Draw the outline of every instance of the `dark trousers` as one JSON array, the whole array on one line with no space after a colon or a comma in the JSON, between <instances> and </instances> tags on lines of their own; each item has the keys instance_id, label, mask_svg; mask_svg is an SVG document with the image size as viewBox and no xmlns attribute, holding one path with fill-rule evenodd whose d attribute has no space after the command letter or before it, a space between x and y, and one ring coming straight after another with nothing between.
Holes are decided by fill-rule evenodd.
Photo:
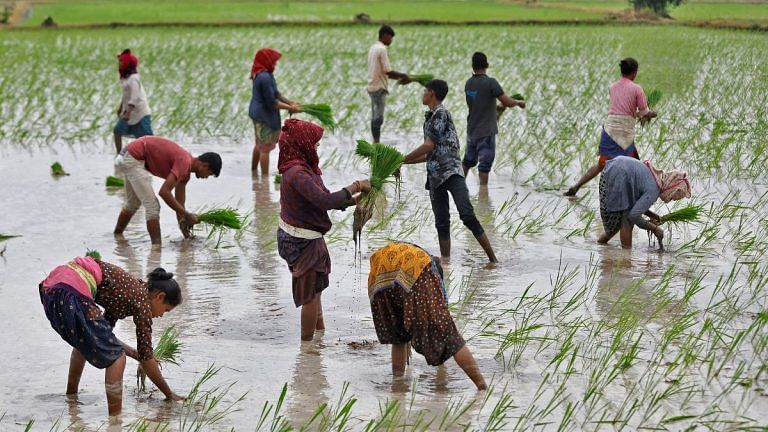
<instances>
[{"instance_id":1,"label":"dark trousers","mask_svg":"<svg viewBox=\"0 0 768 432\"><path fill-rule=\"evenodd\" d=\"M485 231L474 214L474 210L469 198L469 194L465 179L463 176L456 174L446 180L436 189L430 189L430 198L435 220L435 224L440 241L450 239L450 213L448 192L450 192L461 219L465 226L470 229L475 237L481 236Z\"/></svg>"}]
</instances>

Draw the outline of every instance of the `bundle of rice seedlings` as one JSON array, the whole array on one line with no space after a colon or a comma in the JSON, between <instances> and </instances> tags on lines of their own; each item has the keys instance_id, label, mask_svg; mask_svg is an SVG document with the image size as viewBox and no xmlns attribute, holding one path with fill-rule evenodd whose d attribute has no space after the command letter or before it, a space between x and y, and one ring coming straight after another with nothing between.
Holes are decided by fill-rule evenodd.
<instances>
[{"instance_id":1,"label":"bundle of rice seedlings","mask_svg":"<svg viewBox=\"0 0 768 432\"><path fill-rule=\"evenodd\" d=\"M208 211L197 215L200 222L209 226L210 230L208 235L208 239L217 236L215 248L218 248L224 233L227 229L233 229L239 231L243 229L245 218L241 216L237 210L232 208L222 208Z\"/></svg>"},{"instance_id":2,"label":"bundle of rice seedlings","mask_svg":"<svg viewBox=\"0 0 768 432\"><path fill-rule=\"evenodd\" d=\"M63 168L61 164L57 161L51 165L51 169L52 175L57 176L65 176L70 174L63 170Z\"/></svg>"},{"instance_id":3,"label":"bundle of rice seedlings","mask_svg":"<svg viewBox=\"0 0 768 432\"><path fill-rule=\"evenodd\" d=\"M434 75L430 74L413 74L408 76L410 78L412 82L417 82L423 86L427 86L425 85L430 81L434 79Z\"/></svg>"},{"instance_id":4,"label":"bundle of rice seedlings","mask_svg":"<svg viewBox=\"0 0 768 432\"><path fill-rule=\"evenodd\" d=\"M647 102L649 107L653 107L657 105L660 101L662 97L662 92L658 89L653 89L647 96Z\"/></svg>"},{"instance_id":5,"label":"bundle of rice seedlings","mask_svg":"<svg viewBox=\"0 0 768 432\"><path fill-rule=\"evenodd\" d=\"M90 257L96 260L101 260L101 256L99 252L97 250L87 249L87 251L85 255L86 256Z\"/></svg>"},{"instance_id":6,"label":"bundle of rice seedlings","mask_svg":"<svg viewBox=\"0 0 768 432\"><path fill-rule=\"evenodd\" d=\"M301 112L302 112L317 118L324 127L332 131L336 128L337 125L333 117L332 109L329 104L305 104L300 106Z\"/></svg>"},{"instance_id":7,"label":"bundle of rice seedlings","mask_svg":"<svg viewBox=\"0 0 768 432\"><path fill-rule=\"evenodd\" d=\"M108 176L106 179L106 186L109 187L123 187L124 185L124 179L118 177L112 176Z\"/></svg>"},{"instance_id":8,"label":"bundle of rice seedlings","mask_svg":"<svg viewBox=\"0 0 768 432\"><path fill-rule=\"evenodd\" d=\"M702 210L702 206L690 205L660 217L660 223L695 223L699 221Z\"/></svg>"},{"instance_id":9,"label":"bundle of rice seedlings","mask_svg":"<svg viewBox=\"0 0 768 432\"><path fill-rule=\"evenodd\" d=\"M274 179L274 183L276 184L280 184L282 180L282 176L278 173L279 174L275 174Z\"/></svg>"},{"instance_id":10,"label":"bundle of rice seedlings","mask_svg":"<svg viewBox=\"0 0 768 432\"><path fill-rule=\"evenodd\" d=\"M512 99L523 101L525 100L524 96L519 93L516 93L511 96Z\"/></svg>"},{"instance_id":11,"label":"bundle of rice seedlings","mask_svg":"<svg viewBox=\"0 0 768 432\"><path fill-rule=\"evenodd\" d=\"M238 230L242 228L242 218L239 214L238 211L232 208L222 208L218 209L213 209L197 215L200 222L217 228L229 228Z\"/></svg>"},{"instance_id":12,"label":"bundle of rice seedlings","mask_svg":"<svg viewBox=\"0 0 768 432\"><path fill-rule=\"evenodd\" d=\"M353 221L353 238L356 245L360 239L363 226L373 215L374 211L382 211L386 206L386 195L382 192L383 187L403 163L404 155L395 148L381 144L370 144L360 139L355 153L369 159L371 170L370 180L371 184L371 191L362 194L355 209Z\"/></svg>"},{"instance_id":13,"label":"bundle of rice seedlings","mask_svg":"<svg viewBox=\"0 0 768 432\"><path fill-rule=\"evenodd\" d=\"M179 356L181 351L182 345L178 338L179 333L173 324L165 329L157 343L153 351L153 356L161 368L166 364L172 364L178 366L181 361ZM140 392L145 391L146 372L139 366L137 369L137 385Z\"/></svg>"}]
</instances>

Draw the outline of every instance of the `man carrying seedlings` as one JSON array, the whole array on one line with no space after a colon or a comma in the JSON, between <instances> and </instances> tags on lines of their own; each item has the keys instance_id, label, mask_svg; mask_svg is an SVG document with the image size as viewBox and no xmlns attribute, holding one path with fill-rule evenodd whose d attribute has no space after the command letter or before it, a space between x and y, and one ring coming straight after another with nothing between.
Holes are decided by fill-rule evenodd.
<instances>
[{"instance_id":1,"label":"man carrying seedlings","mask_svg":"<svg viewBox=\"0 0 768 432\"><path fill-rule=\"evenodd\" d=\"M147 230L153 244L161 244L160 213L160 206L152 188L152 175L163 178L164 182L158 193L168 206L176 212L180 228L185 238L189 238L189 229L199 221L196 215L185 210L186 185L193 171L197 178L205 179L212 175L219 177L222 164L221 157L216 153L210 152L194 157L187 151L171 140L155 136L146 136L131 142L121 151L122 163L125 174L125 200L113 233L121 236L131 219L142 204L145 208Z\"/></svg>"},{"instance_id":2,"label":"man carrying seedlings","mask_svg":"<svg viewBox=\"0 0 768 432\"><path fill-rule=\"evenodd\" d=\"M480 223L475 216L473 207L470 201L459 155L460 144L451 115L442 103L448 92L447 82L440 80L433 80L426 83L421 102L429 107L423 127L424 142L405 157L404 164L426 163L427 169L426 189L430 191L430 198L439 240L439 244L442 257L449 258L451 245L450 236L450 214L448 193L450 192L463 224L471 230L491 262L497 262L492 246Z\"/></svg>"},{"instance_id":3,"label":"man carrying seedlings","mask_svg":"<svg viewBox=\"0 0 768 432\"><path fill-rule=\"evenodd\" d=\"M568 196L575 196L579 189L603 170L607 161L619 156L626 156L639 159L639 155L635 147L634 138L634 129L637 118L643 124L657 116L656 112L649 109L646 96L641 86L634 82L638 73L639 63L632 57L621 60L620 67L622 77L611 85L609 92L611 105L608 114L604 123L599 146L599 158L598 163L590 168L575 185L569 188L563 195Z\"/></svg>"},{"instance_id":4,"label":"man carrying seedlings","mask_svg":"<svg viewBox=\"0 0 768 432\"><path fill-rule=\"evenodd\" d=\"M410 83L410 79L407 74L392 70L389 62L387 48L391 44L395 34L394 30L388 25L384 25L379 29L378 40L370 49L368 53L368 81L367 90L372 101L371 129L374 143L380 142L381 127L384 119L384 112L388 90L388 79L397 79L402 84Z\"/></svg>"},{"instance_id":5,"label":"man carrying seedlings","mask_svg":"<svg viewBox=\"0 0 768 432\"><path fill-rule=\"evenodd\" d=\"M488 64L486 55L481 52L475 52L472 57L473 76L465 83L466 102L469 108L467 134L467 145L462 163L465 178L470 168L477 165L481 185L487 185L490 171L495 157L496 135L498 131L497 120L497 114L509 107L517 106L524 109L526 105L524 101L516 100L506 95L497 80L486 75ZM498 99L499 105L495 105Z\"/></svg>"},{"instance_id":6,"label":"man carrying seedlings","mask_svg":"<svg viewBox=\"0 0 768 432\"><path fill-rule=\"evenodd\" d=\"M113 129L115 146L117 155L122 151L122 136L129 136L139 138L148 135L154 135L151 124L151 111L137 69L139 59L127 49L117 56L120 79L120 85L122 93L122 99L117 111L118 120Z\"/></svg>"}]
</instances>

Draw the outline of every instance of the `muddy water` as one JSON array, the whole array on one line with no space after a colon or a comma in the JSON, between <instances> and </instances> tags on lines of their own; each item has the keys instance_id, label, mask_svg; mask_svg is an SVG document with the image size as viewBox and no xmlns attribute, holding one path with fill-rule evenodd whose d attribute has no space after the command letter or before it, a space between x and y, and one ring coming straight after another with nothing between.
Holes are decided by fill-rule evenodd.
<instances>
[{"instance_id":1,"label":"muddy water","mask_svg":"<svg viewBox=\"0 0 768 432\"><path fill-rule=\"evenodd\" d=\"M358 258L351 240L351 212L333 212L335 227L327 237L333 261L331 285L322 297L327 330L312 343L299 343L299 312L292 304L289 273L276 252L275 235L279 193L271 178L253 179L250 173L250 127L244 117L237 117L233 139L204 131L193 134L174 131L169 116L157 122L157 129L194 152L220 151L225 164L221 178L190 182L187 195L189 209L230 204L253 214L250 225L239 240L227 234L218 250L202 231L195 240L184 241L175 226L173 212L162 207L163 248L152 249L140 216L132 222L122 240L111 235L123 193L104 188L105 177L114 173L107 125L99 128L93 139L38 139L35 145L17 145L13 127L6 126L0 154L1 232L24 235L0 245L7 248L0 262L0 346L4 347L0 366L0 417L0 430L17 430L31 418L39 431L56 423L104 431L106 420L102 372L87 368L77 400L64 398L69 350L44 319L36 288L49 269L93 248L105 258L139 276L159 265L175 273L184 291L184 303L155 323L156 332L173 323L180 331L184 347L181 367L168 366L164 372L173 390L184 395L209 364L221 368L213 383L233 386L227 401L248 392L239 409L211 429L252 430L265 400L275 401L284 382L289 386L285 414L298 427L324 402L336 404L345 382L349 383L347 394L357 398L351 423L356 427L378 415L379 404L390 398L413 403L413 409L440 415L453 400L478 401L458 422L482 428L505 387L514 402L506 415L520 418L531 405L544 405L555 390L547 387L543 400L533 400L554 353L529 347L515 367L507 367L496 355L500 342L480 334L483 318L516 304L523 293L543 295L551 292L558 270L577 269L566 298L595 281L588 301L577 313L598 320L617 320L616 302L630 291L638 307L649 311L659 301L652 290L672 264L676 269L672 295L679 297L685 275L705 269L704 289L691 299L691 305L706 307L717 281L738 259L729 238L721 238L708 247L676 254L675 249L699 234L699 228L673 230L667 254L649 247L644 233L635 233L635 249L623 252L615 243L598 247L599 219L594 218L584 235L567 236L597 210L594 181L586 191L592 191L583 201L568 201L551 188L563 178L541 183L532 174L552 163L537 163L546 152L501 154L489 189L481 189L474 174L468 180L472 200L502 263L489 269L482 251L454 214L453 257L445 266L451 280L450 299L462 313L456 317L487 379L497 385L486 406L479 408L486 394L478 392L452 360L440 368L429 367L417 354L404 379L391 378L388 348L377 344L365 288L370 253L391 238L416 242L434 253L438 252L422 167L407 167L399 200L390 190L390 210L396 213L390 224L365 235ZM334 190L364 176L364 168L351 156L354 139L366 136L367 100L355 92L356 108L346 129L325 139L321 148L325 183ZM164 402L158 392L138 394L132 374L136 364L129 360L125 381L123 426L140 417L177 426L182 406ZM405 90L397 89L390 121L400 126L386 129L385 138L405 150L418 144L420 111ZM503 126L503 133L515 134L531 148L540 149L558 133L556 126L535 127L551 116L546 107L535 105ZM739 202L750 203L767 191L765 181L737 180L722 183L716 174L693 180L703 202L717 204L732 191L741 191ZM731 417L745 416L765 425L768 411L763 382L753 388L737 388L716 403ZM541 91L541 98L565 109L573 99L559 94L561 88L574 88L574 82L548 87L535 79L549 54L531 49L531 61L518 78ZM726 379L701 386L704 390L689 400L670 403L655 419L709 409ZM143 35L142 44L163 44L170 38L183 53L188 31L160 31ZM602 389L606 401L623 400L639 372L630 368L620 384ZM155 77L158 113L173 105L175 88ZM358 29L331 29L329 35L355 39L358 51L367 47ZM545 30L528 29L536 47L559 46ZM212 31L207 36L236 45L243 35L237 30ZM480 40L496 40L493 28L449 35L459 40L477 34ZM286 56L286 77L302 72L300 56ZM542 218L546 225L511 236L518 224ZM118 324L117 335L133 343L134 331L131 321ZM52 179L48 166L57 159L71 175ZM96 42L89 34L78 35L74 48L86 50ZM503 333L521 324L507 318L490 329ZM667 315L661 314L645 325L650 332L664 327ZM605 108L601 105L589 109L588 120L597 123ZM577 382L567 397L578 401L586 389ZM465 117L460 97L452 101L457 120ZM573 179L579 172L579 163L574 159L564 170ZM750 324L749 316L738 316L733 326L743 328ZM429 37L445 29L411 30ZM101 89L100 104L116 95ZM560 406L549 419L558 422L564 408ZM65 100L66 92L56 87L51 94ZM760 221L747 221L759 233ZM568 208L572 211L558 221L557 215ZM712 39L714 32L695 35ZM573 124L585 121L580 112ZM624 34L616 45L631 37ZM259 33L259 37L284 37Z\"/></svg>"}]
</instances>

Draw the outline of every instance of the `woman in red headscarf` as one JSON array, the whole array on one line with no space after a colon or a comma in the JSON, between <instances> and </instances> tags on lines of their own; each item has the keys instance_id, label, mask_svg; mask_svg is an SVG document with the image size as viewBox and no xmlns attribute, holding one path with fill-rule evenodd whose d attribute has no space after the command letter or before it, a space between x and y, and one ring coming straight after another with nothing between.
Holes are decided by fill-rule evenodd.
<instances>
[{"instance_id":1,"label":"woman in red headscarf","mask_svg":"<svg viewBox=\"0 0 768 432\"><path fill-rule=\"evenodd\" d=\"M343 210L354 203L353 197L360 192L369 192L371 183L367 180L358 180L346 187L332 193L326 188L321 177L317 149L323 134L323 128L312 123L295 119L287 119L282 129L279 142L278 172L282 173L279 228L277 232L278 248L280 255L287 263L292 275L292 290L296 307L301 306L301 340L312 340L315 330L324 330L320 293L328 287L331 268L330 256L323 237L330 229L332 225L327 213L331 209Z\"/></svg>"},{"instance_id":2,"label":"woman in red headscarf","mask_svg":"<svg viewBox=\"0 0 768 432\"><path fill-rule=\"evenodd\" d=\"M255 134L255 144L252 157L252 170L255 174L260 163L263 176L268 174L269 168L269 154L276 146L280 135L281 119L279 109L285 109L292 113L299 112L299 105L280 94L273 74L277 63L281 56L278 51L268 48L262 48L257 51L254 58L250 76L252 83L252 97L249 107L249 115L253 122Z\"/></svg>"},{"instance_id":3,"label":"woman in red headscarf","mask_svg":"<svg viewBox=\"0 0 768 432\"><path fill-rule=\"evenodd\" d=\"M120 153L122 149L122 136L129 136L137 138L148 135L154 135L151 124L151 111L137 69L139 61L130 49L126 49L117 56L120 79L120 85L122 93L122 99L117 111L118 120L113 130L116 152Z\"/></svg>"}]
</instances>

